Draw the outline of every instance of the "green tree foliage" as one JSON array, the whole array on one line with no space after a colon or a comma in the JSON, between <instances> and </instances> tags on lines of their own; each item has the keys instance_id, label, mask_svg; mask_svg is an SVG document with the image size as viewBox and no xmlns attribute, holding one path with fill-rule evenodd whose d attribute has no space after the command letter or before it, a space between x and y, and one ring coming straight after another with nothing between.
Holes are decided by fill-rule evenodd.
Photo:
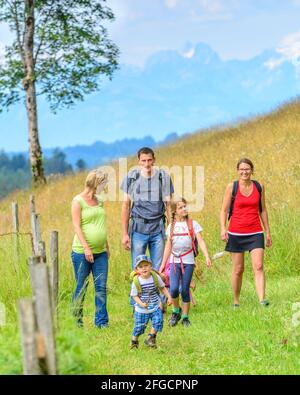
<instances>
[{"instance_id":1,"label":"green tree foliage","mask_svg":"<svg viewBox=\"0 0 300 395\"><path fill-rule=\"evenodd\" d=\"M78 171L82 171L86 169L87 167L87 166L86 162L82 159L81 158L76 161L76 166L78 170Z\"/></svg>"},{"instance_id":2,"label":"green tree foliage","mask_svg":"<svg viewBox=\"0 0 300 395\"><path fill-rule=\"evenodd\" d=\"M25 101L29 123L30 159L33 181L38 183L39 178L43 179L42 152L39 144L36 97L43 95L50 104L50 108L54 112L60 108L73 106L78 100L82 101L85 95L97 91L100 87L104 76L110 78L117 67L118 49L114 43L108 38L107 30L104 24L113 20L114 16L110 8L106 6L106 0L0 0L0 22L7 23L13 34L13 41L5 47L4 59L0 64L0 111L20 101Z\"/></svg>"},{"instance_id":3,"label":"green tree foliage","mask_svg":"<svg viewBox=\"0 0 300 395\"><path fill-rule=\"evenodd\" d=\"M45 172L47 175L52 174L62 174L70 172L72 172L72 166L68 163L66 161L66 154L58 148L56 148L53 152L52 157L48 158L45 158L44 163L45 168Z\"/></svg>"}]
</instances>

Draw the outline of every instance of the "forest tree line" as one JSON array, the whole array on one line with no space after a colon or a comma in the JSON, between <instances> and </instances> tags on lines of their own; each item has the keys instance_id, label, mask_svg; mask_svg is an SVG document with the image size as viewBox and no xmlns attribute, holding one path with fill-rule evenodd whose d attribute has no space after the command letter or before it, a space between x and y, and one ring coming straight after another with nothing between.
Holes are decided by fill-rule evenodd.
<instances>
[{"instance_id":1,"label":"forest tree line","mask_svg":"<svg viewBox=\"0 0 300 395\"><path fill-rule=\"evenodd\" d=\"M29 188L32 182L31 177L30 162L28 157L21 153L9 155L2 150L0 153L0 198L4 197L12 191L22 189ZM86 168L86 164L82 159L78 159L74 168L66 159L66 154L57 147L52 153L52 156L44 158L44 167L45 175L48 176L54 174L62 174L71 173L75 171L81 171Z\"/></svg>"}]
</instances>

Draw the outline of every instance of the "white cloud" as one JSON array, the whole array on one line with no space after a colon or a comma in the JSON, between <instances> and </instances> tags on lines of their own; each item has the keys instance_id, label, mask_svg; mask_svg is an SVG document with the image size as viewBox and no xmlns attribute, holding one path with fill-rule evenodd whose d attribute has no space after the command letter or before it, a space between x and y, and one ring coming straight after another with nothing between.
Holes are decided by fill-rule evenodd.
<instances>
[{"instance_id":1,"label":"white cloud","mask_svg":"<svg viewBox=\"0 0 300 395\"><path fill-rule=\"evenodd\" d=\"M283 62L284 64L285 59L281 57L281 58L274 59L274 58L269 59L268 61L264 63L264 66L271 70L278 68Z\"/></svg>"},{"instance_id":2,"label":"white cloud","mask_svg":"<svg viewBox=\"0 0 300 395\"><path fill-rule=\"evenodd\" d=\"M212 14L223 12L224 10L224 6L222 1L218 0L198 0L199 5L200 5L203 10L209 13L214 13Z\"/></svg>"},{"instance_id":3,"label":"white cloud","mask_svg":"<svg viewBox=\"0 0 300 395\"><path fill-rule=\"evenodd\" d=\"M182 54L183 56L184 57L190 59L194 56L195 52L195 48L192 48L188 50Z\"/></svg>"},{"instance_id":4,"label":"white cloud","mask_svg":"<svg viewBox=\"0 0 300 395\"><path fill-rule=\"evenodd\" d=\"M264 66L272 70L278 67L285 62L290 62L296 67L297 73L300 77L300 32L295 32L283 38L277 47L276 51L280 56L277 58L272 58L265 62Z\"/></svg>"},{"instance_id":5,"label":"white cloud","mask_svg":"<svg viewBox=\"0 0 300 395\"><path fill-rule=\"evenodd\" d=\"M280 43L278 49L277 47L277 52L279 53L286 59L293 62L299 63L300 59L300 32L296 32L285 37Z\"/></svg>"},{"instance_id":6,"label":"white cloud","mask_svg":"<svg viewBox=\"0 0 300 395\"><path fill-rule=\"evenodd\" d=\"M171 9L176 7L178 2L178 0L165 0L165 5L166 3L167 8L170 8Z\"/></svg>"}]
</instances>

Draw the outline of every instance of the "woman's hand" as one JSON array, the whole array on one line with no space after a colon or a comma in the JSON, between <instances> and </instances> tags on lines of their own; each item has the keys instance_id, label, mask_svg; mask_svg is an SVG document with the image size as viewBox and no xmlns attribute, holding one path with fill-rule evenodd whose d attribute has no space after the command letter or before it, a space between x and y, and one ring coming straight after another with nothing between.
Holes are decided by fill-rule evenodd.
<instances>
[{"instance_id":1,"label":"woman's hand","mask_svg":"<svg viewBox=\"0 0 300 395\"><path fill-rule=\"evenodd\" d=\"M90 248L90 246L89 248L88 246L84 248L84 252L86 260L91 263L94 263L94 259L92 251Z\"/></svg>"},{"instance_id":2,"label":"woman's hand","mask_svg":"<svg viewBox=\"0 0 300 395\"><path fill-rule=\"evenodd\" d=\"M228 234L227 230L225 229L224 228L221 232L221 240L225 242L228 242L229 237Z\"/></svg>"},{"instance_id":3,"label":"woman's hand","mask_svg":"<svg viewBox=\"0 0 300 395\"><path fill-rule=\"evenodd\" d=\"M106 242L106 251L108 259L110 258L110 250L108 242Z\"/></svg>"},{"instance_id":4,"label":"woman's hand","mask_svg":"<svg viewBox=\"0 0 300 395\"><path fill-rule=\"evenodd\" d=\"M206 257L206 264L208 268L211 268L212 266L212 262L210 258L211 257Z\"/></svg>"},{"instance_id":5,"label":"woman's hand","mask_svg":"<svg viewBox=\"0 0 300 395\"><path fill-rule=\"evenodd\" d=\"M267 247L271 247L272 245L272 241L271 236L268 232L266 235L266 245Z\"/></svg>"},{"instance_id":6,"label":"woman's hand","mask_svg":"<svg viewBox=\"0 0 300 395\"><path fill-rule=\"evenodd\" d=\"M161 274L162 274L165 268L165 264L161 264L161 265L158 272Z\"/></svg>"},{"instance_id":7,"label":"woman's hand","mask_svg":"<svg viewBox=\"0 0 300 395\"><path fill-rule=\"evenodd\" d=\"M167 306L169 306L173 304L172 298L171 297L167 299Z\"/></svg>"}]
</instances>

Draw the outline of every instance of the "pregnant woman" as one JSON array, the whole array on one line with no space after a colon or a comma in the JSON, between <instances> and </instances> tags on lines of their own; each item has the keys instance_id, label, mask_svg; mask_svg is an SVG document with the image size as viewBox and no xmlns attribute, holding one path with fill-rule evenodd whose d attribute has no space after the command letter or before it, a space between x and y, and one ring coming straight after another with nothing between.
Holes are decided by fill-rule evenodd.
<instances>
[{"instance_id":1,"label":"pregnant woman","mask_svg":"<svg viewBox=\"0 0 300 395\"><path fill-rule=\"evenodd\" d=\"M88 284L88 279L90 272L92 272L95 290L95 326L99 328L103 328L108 326L108 316L106 304L106 289L108 269L109 248L107 240L106 217L101 197L96 192L101 193L107 184L107 174L103 173L99 168L90 172L86 178L84 190L79 194L75 196L72 202L72 220L75 232L72 248L72 260L76 282L76 288L72 298L73 306L73 311L78 327L83 326L83 304Z\"/></svg>"}]
</instances>

